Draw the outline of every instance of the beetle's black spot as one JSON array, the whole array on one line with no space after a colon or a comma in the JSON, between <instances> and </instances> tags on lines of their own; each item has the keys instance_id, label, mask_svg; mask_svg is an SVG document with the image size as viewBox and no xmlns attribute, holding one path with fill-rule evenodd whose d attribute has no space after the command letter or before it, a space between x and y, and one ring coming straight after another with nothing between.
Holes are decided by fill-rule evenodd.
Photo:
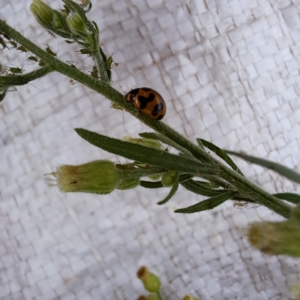
<instances>
[{"instance_id":1,"label":"beetle's black spot","mask_svg":"<svg viewBox=\"0 0 300 300\"><path fill-rule=\"evenodd\" d=\"M152 102L155 98L155 95L152 93L150 93L148 97L140 96L139 95L138 99L140 103L140 105L139 109L141 109L141 110L146 108L148 104L148 103Z\"/></svg>"},{"instance_id":2,"label":"beetle's black spot","mask_svg":"<svg viewBox=\"0 0 300 300\"><path fill-rule=\"evenodd\" d=\"M160 115L157 119L157 120L161 120L164 116L165 115Z\"/></svg>"},{"instance_id":3,"label":"beetle's black spot","mask_svg":"<svg viewBox=\"0 0 300 300\"><path fill-rule=\"evenodd\" d=\"M127 101L129 102L133 102L136 95L140 89L135 89L131 90L128 94L125 95Z\"/></svg>"},{"instance_id":4,"label":"beetle's black spot","mask_svg":"<svg viewBox=\"0 0 300 300\"><path fill-rule=\"evenodd\" d=\"M147 91L151 91L151 89L149 88L144 87L140 89L143 89L141 90Z\"/></svg>"},{"instance_id":5,"label":"beetle's black spot","mask_svg":"<svg viewBox=\"0 0 300 300\"><path fill-rule=\"evenodd\" d=\"M159 112L163 110L164 105L161 103L159 103L155 105L154 108L151 113L153 116L157 116Z\"/></svg>"}]
</instances>

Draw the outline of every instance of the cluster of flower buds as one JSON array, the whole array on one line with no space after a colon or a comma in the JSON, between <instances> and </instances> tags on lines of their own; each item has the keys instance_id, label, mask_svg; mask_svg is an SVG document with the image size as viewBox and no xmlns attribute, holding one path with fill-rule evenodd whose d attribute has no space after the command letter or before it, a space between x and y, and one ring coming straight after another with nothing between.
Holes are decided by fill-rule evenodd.
<instances>
[{"instance_id":1,"label":"cluster of flower buds","mask_svg":"<svg viewBox=\"0 0 300 300\"><path fill-rule=\"evenodd\" d=\"M98 30L86 17L83 8L79 5L72 1L66 0L64 1L66 5L64 10L57 10L53 9L41 0L33 0L32 5L31 3L30 8L38 23L46 29L58 35L70 40L70 42L75 41L84 46L87 47L93 43L94 34L98 32Z\"/></svg>"},{"instance_id":2,"label":"cluster of flower buds","mask_svg":"<svg viewBox=\"0 0 300 300\"><path fill-rule=\"evenodd\" d=\"M161 284L159 277L151 272L150 272L148 268L144 266L141 266L137 272L137 278L141 280L144 286L145 290L151 293L152 294L146 295L148 296L143 295L138 298L138 300L162 300L162 298L160 294ZM182 300L198 300L198 299L189 294L190 295L185 295Z\"/></svg>"}]
</instances>

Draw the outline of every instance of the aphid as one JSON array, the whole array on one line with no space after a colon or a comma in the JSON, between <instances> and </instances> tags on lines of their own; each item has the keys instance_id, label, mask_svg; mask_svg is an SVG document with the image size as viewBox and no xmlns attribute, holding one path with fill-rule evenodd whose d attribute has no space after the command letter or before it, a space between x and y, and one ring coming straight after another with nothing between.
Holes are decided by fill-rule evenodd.
<instances>
[{"instance_id":1,"label":"aphid","mask_svg":"<svg viewBox=\"0 0 300 300\"><path fill-rule=\"evenodd\" d=\"M93 66L91 73L91 76L97 79L99 79L99 75L98 70L96 66Z\"/></svg>"},{"instance_id":2,"label":"aphid","mask_svg":"<svg viewBox=\"0 0 300 300\"><path fill-rule=\"evenodd\" d=\"M90 54L92 53L90 49L86 48L83 48L78 51L82 54L92 55Z\"/></svg>"},{"instance_id":3,"label":"aphid","mask_svg":"<svg viewBox=\"0 0 300 300\"><path fill-rule=\"evenodd\" d=\"M17 43L11 40L8 42L15 48L17 48Z\"/></svg>"},{"instance_id":4,"label":"aphid","mask_svg":"<svg viewBox=\"0 0 300 300\"><path fill-rule=\"evenodd\" d=\"M17 67L9 67L9 71L14 74L18 74L23 72L23 70Z\"/></svg>"},{"instance_id":5,"label":"aphid","mask_svg":"<svg viewBox=\"0 0 300 300\"><path fill-rule=\"evenodd\" d=\"M156 91L150 88L143 87L141 88L137 88L132 90L125 95L126 102L127 101L131 103L142 113L149 116L154 119L159 120L160 120L165 116L166 112L166 105L164 100L160 94Z\"/></svg>"},{"instance_id":6,"label":"aphid","mask_svg":"<svg viewBox=\"0 0 300 300\"><path fill-rule=\"evenodd\" d=\"M49 46L47 47L46 48L46 52L53 56L56 56L57 54L58 53L54 53Z\"/></svg>"},{"instance_id":7,"label":"aphid","mask_svg":"<svg viewBox=\"0 0 300 300\"><path fill-rule=\"evenodd\" d=\"M20 46L16 49L19 50L22 52L28 52L28 51L24 46Z\"/></svg>"},{"instance_id":8,"label":"aphid","mask_svg":"<svg viewBox=\"0 0 300 300\"><path fill-rule=\"evenodd\" d=\"M57 37L56 36L54 33L49 30L47 30L48 34L53 38Z\"/></svg>"},{"instance_id":9,"label":"aphid","mask_svg":"<svg viewBox=\"0 0 300 300\"><path fill-rule=\"evenodd\" d=\"M71 67L77 69L77 67L69 61L67 61L70 65ZM77 63L76 62L76 64L77 64Z\"/></svg>"},{"instance_id":10,"label":"aphid","mask_svg":"<svg viewBox=\"0 0 300 300\"><path fill-rule=\"evenodd\" d=\"M45 66L47 64L42 60L40 60L38 64L40 66Z\"/></svg>"},{"instance_id":11,"label":"aphid","mask_svg":"<svg viewBox=\"0 0 300 300\"><path fill-rule=\"evenodd\" d=\"M28 59L28 60L32 60L33 61L38 62L38 61L37 57L33 56L29 56Z\"/></svg>"},{"instance_id":12,"label":"aphid","mask_svg":"<svg viewBox=\"0 0 300 300\"><path fill-rule=\"evenodd\" d=\"M119 110L123 110L123 108L117 104L113 103L112 102L111 108L113 108Z\"/></svg>"}]
</instances>

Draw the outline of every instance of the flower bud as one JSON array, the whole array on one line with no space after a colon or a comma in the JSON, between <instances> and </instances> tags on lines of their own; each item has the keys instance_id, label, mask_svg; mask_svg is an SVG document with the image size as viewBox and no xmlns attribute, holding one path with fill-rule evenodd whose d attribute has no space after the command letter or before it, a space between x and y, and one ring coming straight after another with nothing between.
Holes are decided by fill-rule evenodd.
<instances>
[{"instance_id":1,"label":"flower bud","mask_svg":"<svg viewBox=\"0 0 300 300\"><path fill-rule=\"evenodd\" d=\"M159 292L161 284L159 278L154 274L150 272L149 271L147 267L144 266L140 268L139 269L137 273L137 277L143 282L144 286L144 287L148 292L157 293Z\"/></svg>"},{"instance_id":2,"label":"flower bud","mask_svg":"<svg viewBox=\"0 0 300 300\"><path fill-rule=\"evenodd\" d=\"M162 175L160 174L154 174L147 176L151 179L156 181L160 179Z\"/></svg>"},{"instance_id":3,"label":"flower bud","mask_svg":"<svg viewBox=\"0 0 300 300\"><path fill-rule=\"evenodd\" d=\"M162 182L165 187L168 187L173 186L173 185L175 182L178 176L178 172L170 170L169 171L163 174L162 178Z\"/></svg>"},{"instance_id":4,"label":"flower bud","mask_svg":"<svg viewBox=\"0 0 300 300\"><path fill-rule=\"evenodd\" d=\"M138 179L140 178L127 178L120 180L117 185L117 189L122 190L126 190L136 188L134 187L138 186L140 180Z\"/></svg>"},{"instance_id":5,"label":"flower bud","mask_svg":"<svg viewBox=\"0 0 300 300\"><path fill-rule=\"evenodd\" d=\"M30 5L30 9L37 21L44 27L48 28L48 25L51 26L51 24L53 17L53 12L51 8L51 7L46 4L41 0L33 0L32 4Z\"/></svg>"},{"instance_id":6,"label":"flower bud","mask_svg":"<svg viewBox=\"0 0 300 300\"><path fill-rule=\"evenodd\" d=\"M88 39L91 34L88 29L84 21L78 13L73 13L73 14L67 17L67 23L72 33L73 33L76 35L78 35L86 39Z\"/></svg>"},{"instance_id":7,"label":"flower bud","mask_svg":"<svg viewBox=\"0 0 300 300\"><path fill-rule=\"evenodd\" d=\"M162 146L160 142L156 140L144 138L133 138L129 136L126 136L122 138L124 139L122 140L137 144L153 148L161 150L162 148Z\"/></svg>"},{"instance_id":8,"label":"flower bud","mask_svg":"<svg viewBox=\"0 0 300 300\"><path fill-rule=\"evenodd\" d=\"M58 189L63 192L82 192L100 194L107 194L111 192L115 189L118 182L118 173L113 163L109 161L99 160L88 163L76 166L70 165L63 165L57 168L57 171L51 174L56 177Z\"/></svg>"},{"instance_id":9,"label":"flower bud","mask_svg":"<svg viewBox=\"0 0 300 300\"><path fill-rule=\"evenodd\" d=\"M290 220L289 221L279 222L258 222L251 224L248 230L248 239L251 245L264 253L271 255L278 255L282 254L294 257L300 257L300 223L296 221Z\"/></svg>"},{"instance_id":10,"label":"flower bud","mask_svg":"<svg viewBox=\"0 0 300 300\"><path fill-rule=\"evenodd\" d=\"M64 12L60 11L55 11L55 13L53 15L53 19L52 24L55 29L63 29L64 31L65 27L63 23L62 20L62 19L66 20L67 16L68 15Z\"/></svg>"}]
</instances>

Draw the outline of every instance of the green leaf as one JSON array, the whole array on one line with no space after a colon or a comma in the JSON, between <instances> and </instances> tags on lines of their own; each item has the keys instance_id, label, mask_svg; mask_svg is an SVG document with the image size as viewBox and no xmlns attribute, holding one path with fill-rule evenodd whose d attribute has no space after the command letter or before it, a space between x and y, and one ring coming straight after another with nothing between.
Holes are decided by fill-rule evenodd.
<instances>
[{"instance_id":1,"label":"green leaf","mask_svg":"<svg viewBox=\"0 0 300 300\"><path fill-rule=\"evenodd\" d=\"M158 205L162 205L169 201L175 194L178 189L179 185L179 178L177 175L177 178L168 195L161 201L157 202Z\"/></svg>"},{"instance_id":2,"label":"green leaf","mask_svg":"<svg viewBox=\"0 0 300 300\"><path fill-rule=\"evenodd\" d=\"M158 133L152 132L146 132L138 134L141 136L141 137L151 139L160 141L167 145L168 145L181 152L187 154L192 157L192 155L188 150L181 146L176 143L168 138Z\"/></svg>"},{"instance_id":3,"label":"green leaf","mask_svg":"<svg viewBox=\"0 0 300 300\"><path fill-rule=\"evenodd\" d=\"M156 182L148 181L143 181L141 180L139 184L141 186L145 188L153 189L160 188L164 187L161 182L162 181L154 181Z\"/></svg>"},{"instance_id":4,"label":"green leaf","mask_svg":"<svg viewBox=\"0 0 300 300\"><path fill-rule=\"evenodd\" d=\"M189 180L193 178L194 176L195 175L187 174L180 174L179 177L179 183L181 183Z\"/></svg>"},{"instance_id":5,"label":"green leaf","mask_svg":"<svg viewBox=\"0 0 300 300\"><path fill-rule=\"evenodd\" d=\"M142 137L158 140L176 149L181 153L187 156L191 156L192 157L194 156L190 150L191 149L187 149L178 144L174 141L158 133L147 132L139 134ZM209 163L211 164L212 162L209 156L205 155L201 155L200 161L204 162L205 163ZM193 150L195 150L196 146L193 145ZM200 149L203 150L205 149Z\"/></svg>"},{"instance_id":6,"label":"green leaf","mask_svg":"<svg viewBox=\"0 0 300 300\"><path fill-rule=\"evenodd\" d=\"M221 195L209 198L209 199L202 201L194 205L190 206L189 207L175 210L175 213L193 213L212 209L218 206L227 200L233 197L234 194L233 191L230 191L226 192L221 194Z\"/></svg>"},{"instance_id":7,"label":"green leaf","mask_svg":"<svg viewBox=\"0 0 300 300\"><path fill-rule=\"evenodd\" d=\"M151 189L160 188L164 187L161 181L154 181L156 182L150 181L145 181L141 180L140 182L140 186ZM189 180L195 176L188 174L182 174L180 175L179 176L179 183L188 181Z\"/></svg>"},{"instance_id":8,"label":"green leaf","mask_svg":"<svg viewBox=\"0 0 300 300\"><path fill-rule=\"evenodd\" d=\"M5 97L8 89L6 88L1 90L0 91L0 103Z\"/></svg>"},{"instance_id":9,"label":"green leaf","mask_svg":"<svg viewBox=\"0 0 300 300\"><path fill-rule=\"evenodd\" d=\"M193 159L179 156L160 150L116 139L102 135L83 129L75 129L76 132L84 139L96 146L111 153L123 156L123 157L167 169L182 172L194 174L201 174L201 176L214 175L217 171L217 167L209 164L205 164Z\"/></svg>"},{"instance_id":10,"label":"green leaf","mask_svg":"<svg viewBox=\"0 0 300 300\"><path fill-rule=\"evenodd\" d=\"M218 156L222 159L234 170L244 176L243 174L237 166L233 161L227 154L226 151L225 151L217 146L203 139L201 139L197 138L197 142L203 144L204 146L212 151Z\"/></svg>"},{"instance_id":11,"label":"green leaf","mask_svg":"<svg viewBox=\"0 0 300 300\"><path fill-rule=\"evenodd\" d=\"M295 182L300 183L300 174L289 168L281 164L277 163L267 160L244 154L232 151L226 150L227 153L234 155L243 159L251 163L253 163L274 171L283 176Z\"/></svg>"},{"instance_id":12,"label":"green leaf","mask_svg":"<svg viewBox=\"0 0 300 300\"><path fill-rule=\"evenodd\" d=\"M225 192L224 191L223 189L217 190L210 188L210 184L206 182L200 181L189 180L187 181L179 183L188 190L197 194L210 197L217 196Z\"/></svg>"},{"instance_id":13,"label":"green leaf","mask_svg":"<svg viewBox=\"0 0 300 300\"><path fill-rule=\"evenodd\" d=\"M273 194L273 196L280 199L285 200L291 203L295 204L299 204L300 202L300 196L299 194L291 193L276 193L278 194Z\"/></svg>"}]
</instances>

